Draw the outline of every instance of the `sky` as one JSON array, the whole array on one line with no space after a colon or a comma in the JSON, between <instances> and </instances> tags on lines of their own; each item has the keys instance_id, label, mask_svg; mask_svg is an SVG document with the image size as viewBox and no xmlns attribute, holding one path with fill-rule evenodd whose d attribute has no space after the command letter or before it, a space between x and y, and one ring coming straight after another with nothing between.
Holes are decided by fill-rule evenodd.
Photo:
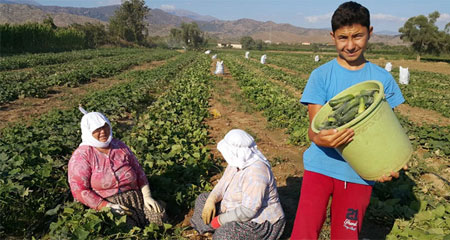
<instances>
[{"instance_id":1,"label":"sky","mask_svg":"<svg viewBox=\"0 0 450 240\"><path fill-rule=\"evenodd\" d=\"M145 0L147 6L151 8L168 9L181 9L188 10L203 15L207 15L215 17L221 20L235 20L243 18L247 18L262 21L273 21L277 23L288 23L298 27L313 28L321 28L330 29L331 15L338 6L345 1L339 0L229 0ZM421 15L427 15L437 10L441 15L436 24L442 30L446 24L450 22L450 0L357 0L357 2L368 8L371 15L371 24L374 28L374 32L386 31L397 32L410 17ZM43 5L82 7L95 7L120 4L122 0L34 0Z\"/></svg>"}]
</instances>

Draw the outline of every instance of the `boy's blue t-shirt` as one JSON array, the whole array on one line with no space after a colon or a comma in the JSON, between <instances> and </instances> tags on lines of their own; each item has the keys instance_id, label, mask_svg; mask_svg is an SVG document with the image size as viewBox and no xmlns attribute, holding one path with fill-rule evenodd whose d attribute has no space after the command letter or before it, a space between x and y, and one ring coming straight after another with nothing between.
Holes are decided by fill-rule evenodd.
<instances>
[{"instance_id":1,"label":"boy's blue t-shirt","mask_svg":"<svg viewBox=\"0 0 450 240\"><path fill-rule=\"evenodd\" d=\"M377 80L382 82L388 103L393 108L404 102L404 99L399 87L393 78L391 74L384 69L372 63L367 61L362 69L356 70L349 70L339 65L336 59L334 59L315 69L311 74L305 88L300 101L304 104L316 104L323 105L340 92L355 84L368 80ZM311 143L311 145L304 153L303 159L304 163L304 168L309 171L315 172L344 181L368 185L373 185L375 182L362 179L339 154L334 148L319 147L315 143Z\"/></svg>"}]
</instances>

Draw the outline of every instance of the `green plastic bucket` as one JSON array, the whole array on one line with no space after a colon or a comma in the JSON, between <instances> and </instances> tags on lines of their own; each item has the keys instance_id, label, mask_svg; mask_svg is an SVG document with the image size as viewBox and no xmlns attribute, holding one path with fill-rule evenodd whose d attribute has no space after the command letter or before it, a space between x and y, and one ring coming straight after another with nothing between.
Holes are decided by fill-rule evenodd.
<instances>
[{"instance_id":1,"label":"green plastic bucket","mask_svg":"<svg viewBox=\"0 0 450 240\"><path fill-rule=\"evenodd\" d=\"M378 90L379 94L375 98L373 104L360 115L351 121L336 129L339 130L349 128L353 129L355 134L351 142L336 148L341 155L349 164L363 179L370 180L376 180L384 175L388 175L393 171L395 172L399 170L407 163L411 156L413 151L410 141L390 106L386 100L382 83L374 80L369 80L352 86L336 95L333 99L341 97L350 94L358 94L362 89L371 90ZM312 129L315 133L319 132L318 128L319 124L325 120L332 111L331 107L327 102L315 116L312 122Z\"/></svg>"}]
</instances>

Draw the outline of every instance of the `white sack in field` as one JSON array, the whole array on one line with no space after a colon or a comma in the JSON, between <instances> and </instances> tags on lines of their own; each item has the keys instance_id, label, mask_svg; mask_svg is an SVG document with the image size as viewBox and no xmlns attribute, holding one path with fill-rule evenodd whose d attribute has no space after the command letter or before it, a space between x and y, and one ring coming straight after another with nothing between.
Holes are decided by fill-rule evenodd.
<instances>
[{"instance_id":1,"label":"white sack in field","mask_svg":"<svg viewBox=\"0 0 450 240\"><path fill-rule=\"evenodd\" d=\"M404 68L400 66L399 69L400 70L399 83L402 84L406 85L409 84L409 80L410 74L408 68Z\"/></svg>"},{"instance_id":2,"label":"white sack in field","mask_svg":"<svg viewBox=\"0 0 450 240\"><path fill-rule=\"evenodd\" d=\"M223 61L217 61L216 64L216 69L214 73L214 74L218 75L219 74L223 74L224 72Z\"/></svg>"},{"instance_id":3,"label":"white sack in field","mask_svg":"<svg viewBox=\"0 0 450 240\"><path fill-rule=\"evenodd\" d=\"M387 62L385 66L385 70L389 72L391 72L392 68L392 66L391 62Z\"/></svg>"},{"instance_id":4,"label":"white sack in field","mask_svg":"<svg viewBox=\"0 0 450 240\"><path fill-rule=\"evenodd\" d=\"M316 55L314 58L315 63L316 62L319 62L320 60L319 55Z\"/></svg>"}]
</instances>

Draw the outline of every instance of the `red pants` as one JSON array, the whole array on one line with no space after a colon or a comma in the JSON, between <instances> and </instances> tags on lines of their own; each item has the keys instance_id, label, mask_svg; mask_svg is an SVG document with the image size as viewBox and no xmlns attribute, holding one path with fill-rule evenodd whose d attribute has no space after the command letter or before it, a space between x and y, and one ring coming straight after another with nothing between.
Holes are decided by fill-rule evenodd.
<instances>
[{"instance_id":1,"label":"red pants","mask_svg":"<svg viewBox=\"0 0 450 240\"><path fill-rule=\"evenodd\" d=\"M358 239L359 234L366 209L369 203L372 190L372 186L346 182L339 180L317 173L305 170L303 178L299 203L292 233L291 240L304 239L317 239L320 233L323 224L326 218L327 207L330 196L332 196L331 211L331 239Z\"/></svg>"}]
</instances>

